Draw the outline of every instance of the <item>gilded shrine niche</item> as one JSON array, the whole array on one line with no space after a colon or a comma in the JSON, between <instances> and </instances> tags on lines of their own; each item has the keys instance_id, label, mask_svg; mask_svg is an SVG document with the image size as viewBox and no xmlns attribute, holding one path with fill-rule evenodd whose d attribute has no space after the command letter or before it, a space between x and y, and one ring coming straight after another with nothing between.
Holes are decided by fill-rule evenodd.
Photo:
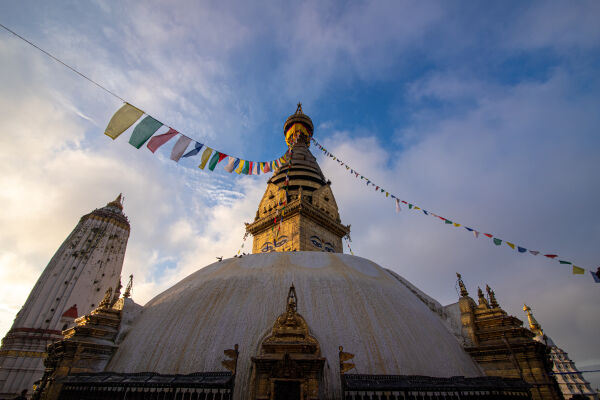
<instances>
[{"instance_id":1,"label":"gilded shrine niche","mask_svg":"<svg viewBox=\"0 0 600 400\"><path fill-rule=\"evenodd\" d=\"M252 358L253 369L252 384L252 399L289 400L319 399L319 384L321 380L325 359L321 357L319 344L315 337L310 335L309 328L303 317L297 313L297 300L295 288L291 285L287 299L286 311L276 319L270 335L261 344L260 355Z\"/></svg>"}]
</instances>

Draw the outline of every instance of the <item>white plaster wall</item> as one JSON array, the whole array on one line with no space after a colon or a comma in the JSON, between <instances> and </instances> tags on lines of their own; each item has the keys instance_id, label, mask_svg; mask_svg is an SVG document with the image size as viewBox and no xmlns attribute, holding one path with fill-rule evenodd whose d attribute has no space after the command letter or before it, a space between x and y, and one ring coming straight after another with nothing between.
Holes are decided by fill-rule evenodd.
<instances>
[{"instance_id":1,"label":"white plaster wall","mask_svg":"<svg viewBox=\"0 0 600 400\"><path fill-rule=\"evenodd\" d=\"M223 350L239 343L238 375L236 379L236 399L243 399L249 388L251 372L251 357L259 353L260 342L269 332L276 317L284 311L289 286L294 283L298 296L298 311L306 320L313 334L321 344L322 355L327 358L324 374L324 396L329 399L341 397L337 347L343 344L345 351L355 354L356 373L424 375L444 377L459 375L482 376L481 370L465 352L437 314L395 277L371 261L350 255L315 252L255 254L214 263L196 272L150 301L136 320L107 367L107 371L130 372L188 373L202 371L222 371Z\"/></svg>"}]
</instances>

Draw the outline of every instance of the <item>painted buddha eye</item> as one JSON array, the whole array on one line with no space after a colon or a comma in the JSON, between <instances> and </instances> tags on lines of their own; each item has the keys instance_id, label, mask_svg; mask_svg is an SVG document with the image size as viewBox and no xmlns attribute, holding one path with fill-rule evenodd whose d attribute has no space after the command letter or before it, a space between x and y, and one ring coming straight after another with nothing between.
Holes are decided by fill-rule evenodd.
<instances>
[{"instance_id":1,"label":"painted buddha eye","mask_svg":"<svg viewBox=\"0 0 600 400\"><path fill-rule=\"evenodd\" d=\"M279 247L283 245L288 242L288 240L287 236L282 236L280 240L279 241L275 243L275 247Z\"/></svg>"},{"instance_id":2,"label":"painted buddha eye","mask_svg":"<svg viewBox=\"0 0 600 400\"><path fill-rule=\"evenodd\" d=\"M334 247L331 243L326 242L325 245L324 251L325 250L327 252L335 252Z\"/></svg>"},{"instance_id":3,"label":"painted buddha eye","mask_svg":"<svg viewBox=\"0 0 600 400\"><path fill-rule=\"evenodd\" d=\"M273 250L273 244L271 242L267 242L265 243L264 243L261 249L261 252L268 252L272 250Z\"/></svg>"},{"instance_id":4,"label":"painted buddha eye","mask_svg":"<svg viewBox=\"0 0 600 400\"><path fill-rule=\"evenodd\" d=\"M323 247L322 242L317 236L312 236L310 239L313 245L318 248L322 248Z\"/></svg>"}]
</instances>

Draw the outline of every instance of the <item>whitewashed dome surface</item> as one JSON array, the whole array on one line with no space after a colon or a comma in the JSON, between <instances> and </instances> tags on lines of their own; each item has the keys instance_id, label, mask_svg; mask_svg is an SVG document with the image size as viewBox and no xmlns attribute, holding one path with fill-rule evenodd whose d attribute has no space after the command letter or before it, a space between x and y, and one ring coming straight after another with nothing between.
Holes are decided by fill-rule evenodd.
<instances>
[{"instance_id":1,"label":"whitewashed dome surface","mask_svg":"<svg viewBox=\"0 0 600 400\"><path fill-rule=\"evenodd\" d=\"M443 377L462 375L469 377L483 376L480 369L445 326L439 316L433 312L410 290L388 271L364 258L342 254L318 252L278 252L248 255L215 263L199 270L151 300L135 320L106 369L115 372L129 372L188 373L204 371L222 371L223 350L239 344L239 355L235 390L237 399L244 398L250 387L252 356L259 354L262 340L269 334L277 316L284 312L289 287L293 282L298 296L298 311L305 319L313 336L319 341L322 355L327 361L324 368L323 398L341 398L338 359L338 346L343 345L345 351L355 354L356 369L348 373L420 375Z\"/></svg>"}]
</instances>

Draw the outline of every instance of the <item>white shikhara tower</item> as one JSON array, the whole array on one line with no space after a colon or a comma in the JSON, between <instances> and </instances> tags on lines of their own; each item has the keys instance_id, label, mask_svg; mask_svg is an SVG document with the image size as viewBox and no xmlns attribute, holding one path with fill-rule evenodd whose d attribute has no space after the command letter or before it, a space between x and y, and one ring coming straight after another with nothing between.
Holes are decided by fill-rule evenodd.
<instances>
[{"instance_id":1,"label":"white shikhara tower","mask_svg":"<svg viewBox=\"0 0 600 400\"><path fill-rule=\"evenodd\" d=\"M129 221L123 213L121 194L116 199L103 207L83 216L75 228L54 255L38 280L22 308L17 314L12 327L2 341L0 349L0 399L12 398L26 388L31 393L34 382L41 378L44 371L43 360L46 355L46 345L62 337L61 331L72 326L75 318L87 314L99 304L109 286L115 288L117 297L120 290L120 277L127 243L130 231Z\"/></svg>"},{"instance_id":2,"label":"white shikhara tower","mask_svg":"<svg viewBox=\"0 0 600 400\"><path fill-rule=\"evenodd\" d=\"M540 325L533 315L530 307L525 304L523 309L527 314L530 330L536 335L534 339L547 345L550 350L550 359L553 364L553 372L557 383L565 399L569 399L576 395L583 396L588 399L594 400L598 400L598 394L591 387L590 383L585 380L582 373L578 369L565 351L557 346L550 337L544 333Z\"/></svg>"}]
</instances>

